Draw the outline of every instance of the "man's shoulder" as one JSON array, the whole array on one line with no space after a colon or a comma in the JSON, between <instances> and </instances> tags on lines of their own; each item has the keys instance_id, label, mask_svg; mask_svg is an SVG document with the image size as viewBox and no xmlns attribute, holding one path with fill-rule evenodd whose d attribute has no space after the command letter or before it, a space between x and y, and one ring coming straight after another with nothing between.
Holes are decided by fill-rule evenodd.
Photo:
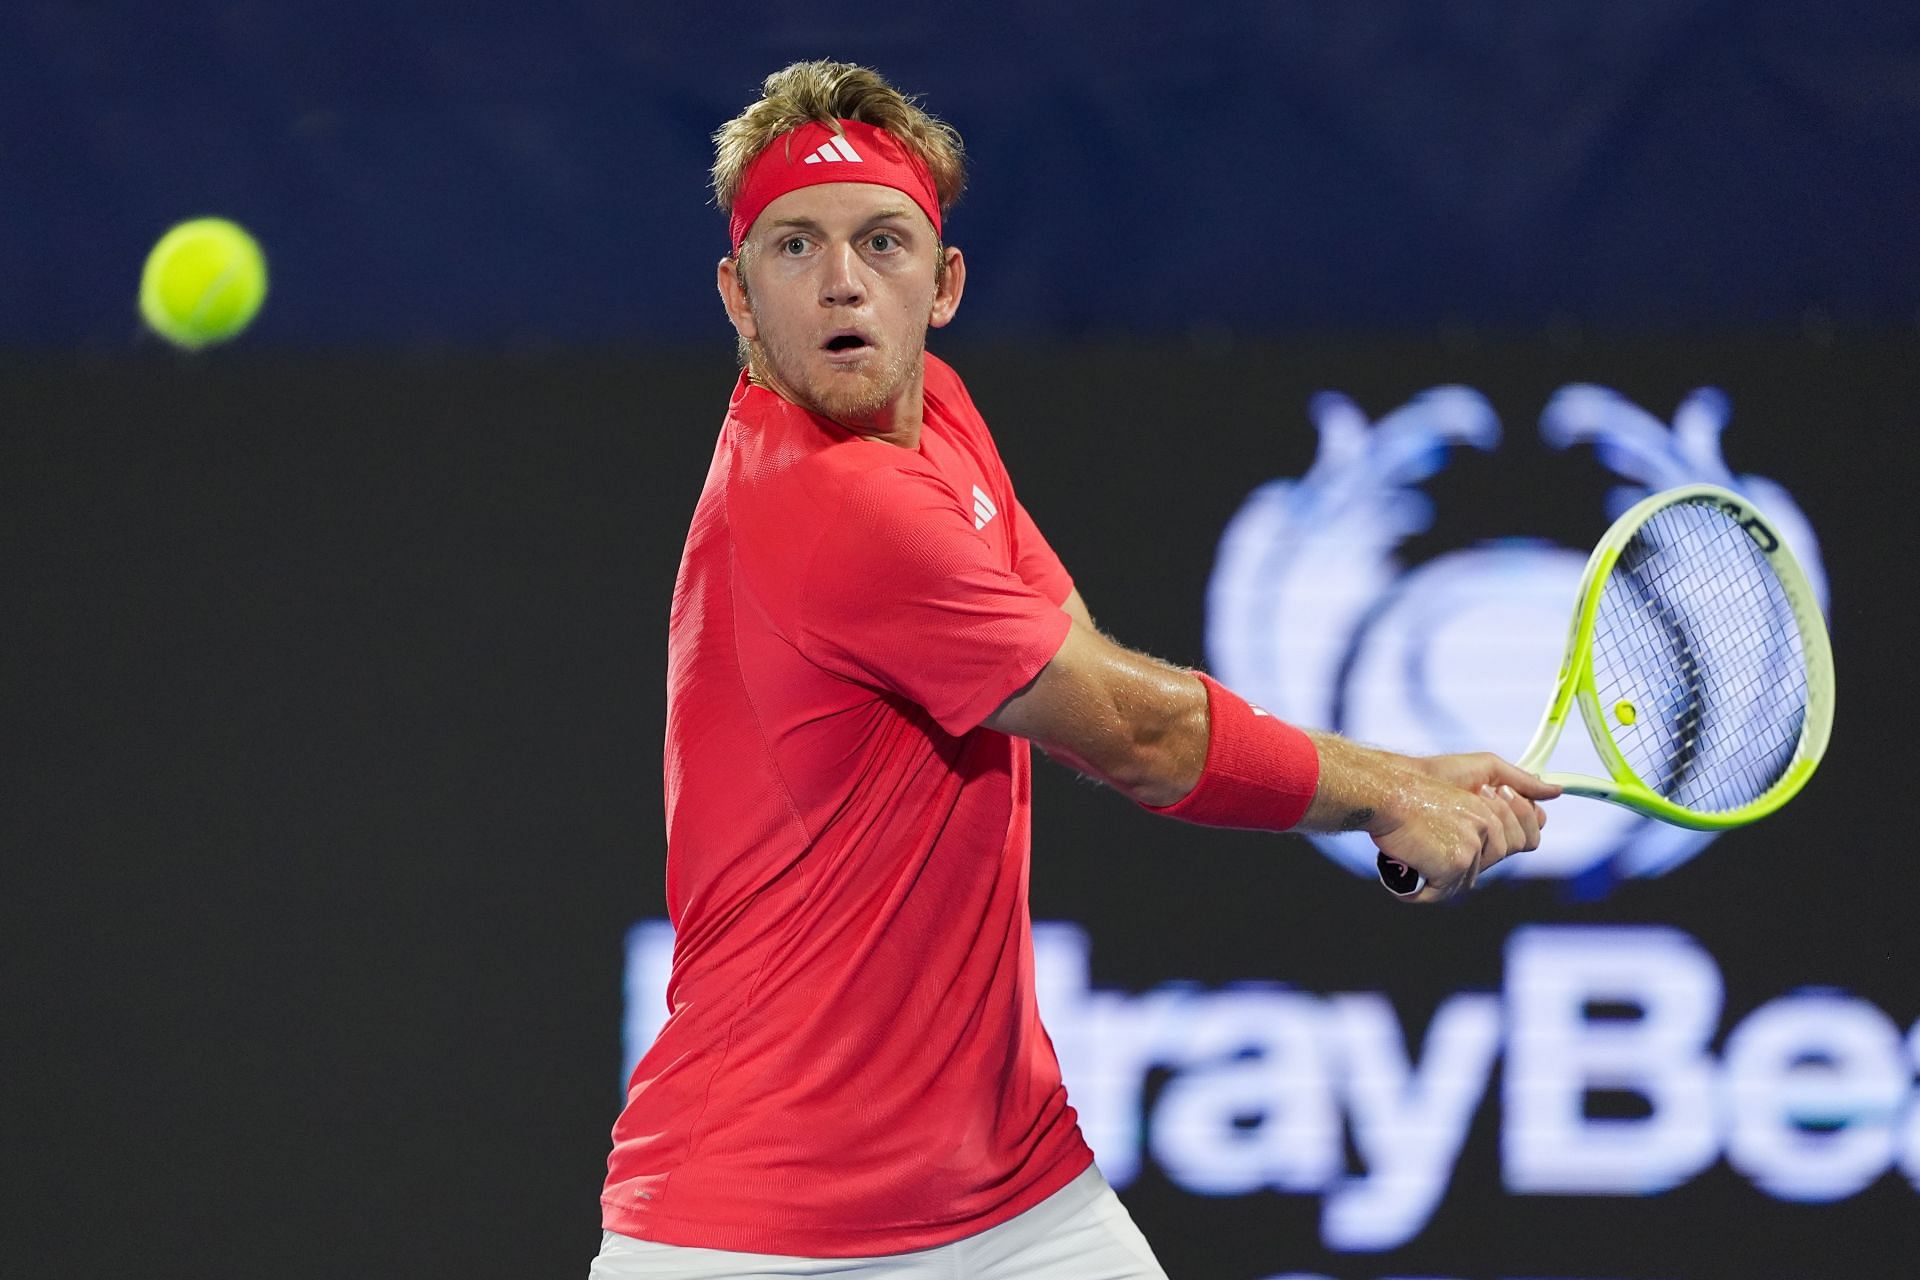
<instances>
[{"instance_id":1,"label":"man's shoulder","mask_svg":"<svg viewBox=\"0 0 1920 1280\"><path fill-rule=\"evenodd\" d=\"M732 559L738 573L778 628L797 627L803 594L822 572L835 577L866 572L850 566L890 555L916 543L930 511L959 510L960 502L946 482L919 453L880 442L813 428L782 439L777 426L764 422L738 424L742 430L723 484ZM824 543L838 549L825 557L817 553Z\"/></svg>"},{"instance_id":2,"label":"man's shoulder","mask_svg":"<svg viewBox=\"0 0 1920 1280\"><path fill-rule=\"evenodd\" d=\"M991 433L962 378L954 368L928 351L925 355L923 386L930 413L936 415L942 424L970 436L982 438L991 444Z\"/></svg>"},{"instance_id":3,"label":"man's shoulder","mask_svg":"<svg viewBox=\"0 0 1920 1280\"><path fill-rule=\"evenodd\" d=\"M928 381L939 379L944 383L961 384L959 374L952 366L929 350L923 350L924 373Z\"/></svg>"},{"instance_id":4,"label":"man's shoulder","mask_svg":"<svg viewBox=\"0 0 1920 1280\"><path fill-rule=\"evenodd\" d=\"M931 352L923 352L923 386L926 392L945 406L963 405L967 415L977 419L977 413L963 379L952 366Z\"/></svg>"},{"instance_id":5,"label":"man's shoulder","mask_svg":"<svg viewBox=\"0 0 1920 1280\"><path fill-rule=\"evenodd\" d=\"M796 407L759 406L760 412L735 416L731 422L733 456L725 480L726 500L736 532L777 559L796 552L852 508L870 512L927 483L943 484L937 473L918 452L855 436Z\"/></svg>"}]
</instances>

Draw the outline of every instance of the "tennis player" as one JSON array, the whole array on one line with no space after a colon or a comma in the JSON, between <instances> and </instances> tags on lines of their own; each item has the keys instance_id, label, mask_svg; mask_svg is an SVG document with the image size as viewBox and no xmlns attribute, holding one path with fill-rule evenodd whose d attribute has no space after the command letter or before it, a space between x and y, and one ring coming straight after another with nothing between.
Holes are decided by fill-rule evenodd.
<instances>
[{"instance_id":1,"label":"tennis player","mask_svg":"<svg viewBox=\"0 0 1920 1280\"><path fill-rule=\"evenodd\" d=\"M665 766L668 907L676 933L667 1022L636 1070L614 1134L595 1277L925 1276L954 1280L1128 1280L1165 1274L1092 1160L1037 1013L1027 897L1031 743L1161 815L1202 824L1278 831L1359 829L1427 879L1423 900L1455 893L1509 853L1536 847L1551 786L1490 755L1409 759L1285 724L1204 676L1126 649L1097 630L1072 580L1023 506L960 376L923 348L927 330L952 320L967 284L965 258L943 239L943 218L964 184L961 139L866 68L814 61L784 68L716 137L715 191L732 229L717 281L744 363L688 535L671 609Z\"/></svg>"}]
</instances>

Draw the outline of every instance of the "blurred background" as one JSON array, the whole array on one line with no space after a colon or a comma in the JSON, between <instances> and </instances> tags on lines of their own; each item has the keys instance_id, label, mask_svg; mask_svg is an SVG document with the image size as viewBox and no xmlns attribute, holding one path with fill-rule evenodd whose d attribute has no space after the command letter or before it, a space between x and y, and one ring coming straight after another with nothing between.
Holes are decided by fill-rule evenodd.
<instances>
[{"instance_id":1,"label":"blurred background","mask_svg":"<svg viewBox=\"0 0 1920 1280\"><path fill-rule=\"evenodd\" d=\"M1032 896L1046 1016L1099 1160L1176 1278L1908 1276L1920 1241L1920 941L1913 926L1907 519L1920 466L1920 17L1910 5L1800 3L1024 5L837 7L14 2L0 10L0 383L11 780L0 833L7 1089L0 1267L7 1275L584 1276L622 1074L665 1011L660 758L666 611L679 552L736 368L713 286L726 228L705 186L710 134L790 60L829 56L873 65L964 133L973 179L947 227L971 265L962 313L929 344L967 378L1028 505L1106 629L1131 645L1210 670L1288 715L1403 749L1522 748L1549 688L1578 565L1615 510L1644 490L1701 479L1736 486L1775 517L1828 599L1842 696L1833 750L1806 794L1768 823L1707 841L1564 801L1540 851L1454 909L1395 910L1350 845L1182 828L1040 765ZM169 225L209 213L257 235L273 273L265 310L236 342L187 356L143 331L134 306L143 255Z\"/></svg>"}]
</instances>

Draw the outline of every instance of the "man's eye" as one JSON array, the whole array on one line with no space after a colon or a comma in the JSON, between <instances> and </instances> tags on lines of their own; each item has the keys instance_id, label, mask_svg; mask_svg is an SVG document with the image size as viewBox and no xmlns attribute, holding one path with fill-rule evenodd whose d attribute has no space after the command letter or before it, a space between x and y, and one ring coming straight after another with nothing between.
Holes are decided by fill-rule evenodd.
<instances>
[{"instance_id":1,"label":"man's eye","mask_svg":"<svg viewBox=\"0 0 1920 1280\"><path fill-rule=\"evenodd\" d=\"M806 243L802 237L791 237L781 243L781 252L791 255L797 255L805 251Z\"/></svg>"},{"instance_id":2,"label":"man's eye","mask_svg":"<svg viewBox=\"0 0 1920 1280\"><path fill-rule=\"evenodd\" d=\"M878 233L871 238L870 245L878 251L885 252L897 247L898 240L889 233Z\"/></svg>"}]
</instances>

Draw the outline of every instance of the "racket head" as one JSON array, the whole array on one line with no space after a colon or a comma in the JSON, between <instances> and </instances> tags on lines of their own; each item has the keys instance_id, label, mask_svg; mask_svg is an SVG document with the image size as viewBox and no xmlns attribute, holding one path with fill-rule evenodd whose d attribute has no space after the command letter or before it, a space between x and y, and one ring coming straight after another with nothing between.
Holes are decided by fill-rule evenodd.
<instances>
[{"instance_id":1,"label":"racket head","mask_svg":"<svg viewBox=\"0 0 1920 1280\"><path fill-rule=\"evenodd\" d=\"M1573 793L1606 799L1670 823L1700 829L1724 829L1756 821L1785 805L1813 775L1830 739L1835 696L1831 648L1821 610L1808 581L1777 531L1748 500L1719 486L1700 484L1667 489L1638 503L1615 522L1588 560L1556 689L1521 766L1539 772L1575 707L1610 777L1545 774Z\"/></svg>"}]
</instances>

